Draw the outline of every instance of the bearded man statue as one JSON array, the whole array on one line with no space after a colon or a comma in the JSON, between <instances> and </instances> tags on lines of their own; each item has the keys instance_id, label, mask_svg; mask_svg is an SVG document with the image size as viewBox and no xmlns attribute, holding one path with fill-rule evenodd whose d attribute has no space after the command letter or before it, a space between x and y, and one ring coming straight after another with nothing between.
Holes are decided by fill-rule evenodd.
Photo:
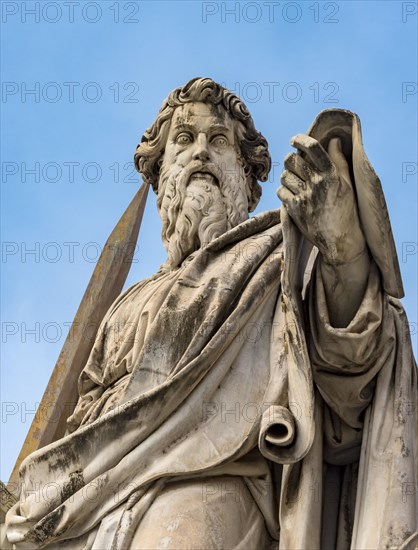
<instances>
[{"instance_id":1,"label":"bearded man statue","mask_svg":"<svg viewBox=\"0 0 418 550\"><path fill-rule=\"evenodd\" d=\"M86 549L339 549L414 548L417 540L416 439L417 376L405 316L399 301L403 290L381 185L362 149L359 120L352 112L334 109L322 112L306 134L299 134L290 142L298 151L286 156L279 195L284 207L249 218L262 193L258 181L267 181L271 163L267 145L241 99L209 78L196 78L170 94L136 150L135 165L157 194L157 206L163 223L162 238L169 257L156 274L132 286L118 298L107 313L79 381L79 401L69 421L66 436L29 456L21 465L21 500L8 512L5 531L9 548Z\"/></svg>"}]
</instances>

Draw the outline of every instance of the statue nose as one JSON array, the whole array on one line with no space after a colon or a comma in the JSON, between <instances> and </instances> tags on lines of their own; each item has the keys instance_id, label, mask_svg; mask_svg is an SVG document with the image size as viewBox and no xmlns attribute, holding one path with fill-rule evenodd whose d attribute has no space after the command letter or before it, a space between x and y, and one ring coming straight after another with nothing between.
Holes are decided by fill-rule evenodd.
<instances>
[{"instance_id":1,"label":"statue nose","mask_svg":"<svg viewBox=\"0 0 418 550\"><path fill-rule=\"evenodd\" d=\"M195 149L193 155L193 160L207 161L209 158L208 144L206 136L203 134L199 134L195 143Z\"/></svg>"}]
</instances>

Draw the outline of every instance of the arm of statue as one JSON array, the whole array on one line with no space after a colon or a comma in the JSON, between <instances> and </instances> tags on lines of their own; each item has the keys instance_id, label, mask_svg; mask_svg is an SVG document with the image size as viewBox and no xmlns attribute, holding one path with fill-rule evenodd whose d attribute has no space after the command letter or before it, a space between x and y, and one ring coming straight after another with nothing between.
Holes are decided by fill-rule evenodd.
<instances>
[{"instance_id":1,"label":"arm of statue","mask_svg":"<svg viewBox=\"0 0 418 550\"><path fill-rule=\"evenodd\" d=\"M282 187L278 189L278 194L289 214L304 236L319 249L319 267L323 280L331 324L336 328L346 328L359 308L367 285L370 267L370 259L365 239L360 224L355 196L346 160L342 152L339 138L331 138L327 153L319 142L310 136L299 134L290 141L303 155L292 153L286 157L284 162L285 170L281 177Z\"/></svg>"}]
</instances>

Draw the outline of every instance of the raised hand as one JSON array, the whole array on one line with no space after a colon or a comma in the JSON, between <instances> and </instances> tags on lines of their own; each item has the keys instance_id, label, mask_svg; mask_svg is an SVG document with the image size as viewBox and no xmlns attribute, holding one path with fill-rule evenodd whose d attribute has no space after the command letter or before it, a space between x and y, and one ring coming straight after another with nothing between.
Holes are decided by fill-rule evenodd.
<instances>
[{"instance_id":1,"label":"raised hand","mask_svg":"<svg viewBox=\"0 0 418 550\"><path fill-rule=\"evenodd\" d=\"M290 153L284 160L285 169L281 177L282 186L278 191L278 195L293 220L307 239L317 246L325 262L336 265L350 263L365 251L366 245L359 219L354 191L351 183L348 165L342 152L340 138L334 138L330 140L327 153L317 140L304 134L299 134L290 140L292 145L303 154Z\"/></svg>"}]
</instances>

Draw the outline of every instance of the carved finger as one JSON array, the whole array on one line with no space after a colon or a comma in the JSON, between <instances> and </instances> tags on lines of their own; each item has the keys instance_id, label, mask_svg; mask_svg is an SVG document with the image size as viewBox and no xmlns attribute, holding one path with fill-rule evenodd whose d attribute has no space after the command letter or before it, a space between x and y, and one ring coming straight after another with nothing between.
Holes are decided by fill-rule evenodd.
<instances>
[{"instance_id":1,"label":"carved finger","mask_svg":"<svg viewBox=\"0 0 418 550\"><path fill-rule=\"evenodd\" d=\"M294 201L295 195L286 187L282 186L277 190L277 194L279 198L286 207L292 202Z\"/></svg>"},{"instance_id":2,"label":"carved finger","mask_svg":"<svg viewBox=\"0 0 418 550\"><path fill-rule=\"evenodd\" d=\"M287 212L300 229L304 223L301 218L301 202L299 197L294 195L290 190L285 187L280 187L277 193L285 208ZM302 216L303 219L303 213Z\"/></svg>"},{"instance_id":3,"label":"carved finger","mask_svg":"<svg viewBox=\"0 0 418 550\"><path fill-rule=\"evenodd\" d=\"M342 151L341 139L337 137L330 139L328 146L328 154L332 161L335 165L339 173L339 175L345 179L351 186L351 181L348 164L346 159Z\"/></svg>"},{"instance_id":4,"label":"carved finger","mask_svg":"<svg viewBox=\"0 0 418 550\"><path fill-rule=\"evenodd\" d=\"M284 166L287 171L292 172L302 180L306 181L306 180L310 179L310 175L312 172L312 168L308 164L301 156L294 153L289 153L284 160Z\"/></svg>"},{"instance_id":5,"label":"carved finger","mask_svg":"<svg viewBox=\"0 0 418 550\"><path fill-rule=\"evenodd\" d=\"M283 186L290 190L293 194L297 195L306 188L306 183L299 177L294 173L286 169L281 176L281 182Z\"/></svg>"},{"instance_id":6,"label":"carved finger","mask_svg":"<svg viewBox=\"0 0 418 550\"><path fill-rule=\"evenodd\" d=\"M325 171L331 168L332 164L331 160L326 151L318 141L311 137L304 134L298 134L290 140L292 146L305 153L307 160L311 163L313 167L321 171Z\"/></svg>"}]
</instances>

